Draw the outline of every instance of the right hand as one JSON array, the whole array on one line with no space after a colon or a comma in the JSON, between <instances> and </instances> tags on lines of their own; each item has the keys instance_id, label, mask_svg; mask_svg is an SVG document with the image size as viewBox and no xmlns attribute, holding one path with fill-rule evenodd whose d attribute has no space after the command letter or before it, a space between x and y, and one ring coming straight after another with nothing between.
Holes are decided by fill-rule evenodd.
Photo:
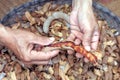
<instances>
[{"instance_id":1,"label":"right hand","mask_svg":"<svg viewBox=\"0 0 120 80\"><path fill-rule=\"evenodd\" d=\"M83 46L87 51L93 50L96 50L97 48L98 43L99 39L99 34L98 25L95 18L92 8L92 3L90 1L86 0L82 0L78 2L79 1L75 0L73 7L73 9L70 16L71 32L70 37L69 35L68 40L70 40L74 41L76 45L80 45L81 42ZM80 53L75 54L78 56L76 57L81 57ZM73 53L70 51L68 51L68 53Z\"/></svg>"}]
</instances>

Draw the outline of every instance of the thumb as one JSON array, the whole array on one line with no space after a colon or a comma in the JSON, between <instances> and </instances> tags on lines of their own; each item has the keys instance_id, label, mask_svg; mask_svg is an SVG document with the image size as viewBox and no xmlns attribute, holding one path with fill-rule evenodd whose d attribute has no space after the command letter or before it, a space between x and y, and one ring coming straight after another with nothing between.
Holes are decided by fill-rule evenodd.
<instances>
[{"instance_id":1,"label":"thumb","mask_svg":"<svg viewBox=\"0 0 120 80\"><path fill-rule=\"evenodd\" d=\"M54 37L46 37L40 36L42 37L36 37L38 38L34 40L34 43L42 45L48 45L52 43L55 39Z\"/></svg>"},{"instance_id":2,"label":"thumb","mask_svg":"<svg viewBox=\"0 0 120 80\"><path fill-rule=\"evenodd\" d=\"M88 51L92 50L91 49L90 44L91 46L91 39L93 34L91 33L93 33L92 29L88 29L88 31L87 29L83 35L83 41L82 41L84 48Z\"/></svg>"}]
</instances>

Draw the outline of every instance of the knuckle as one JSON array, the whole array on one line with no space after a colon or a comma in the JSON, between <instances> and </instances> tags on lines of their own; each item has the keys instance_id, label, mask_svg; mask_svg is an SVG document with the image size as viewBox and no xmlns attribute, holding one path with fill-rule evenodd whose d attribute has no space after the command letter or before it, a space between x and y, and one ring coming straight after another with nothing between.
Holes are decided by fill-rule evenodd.
<instances>
[{"instance_id":1,"label":"knuckle","mask_svg":"<svg viewBox=\"0 0 120 80\"><path fill-rule=\"evenodd\" d=\"M43 59L48 60L52 57L51 56L47 56Z\"/></svg>"},{"instance_id":2,"label":"knuckle","mask_svg":"<svg viewBox=\"0 0 120 80\"><path fill-rule=\"evenodd\" d=\"M87 28L86 31L91 32L93 31L93 28Z\"/></svg>"},{"instance_id":3,"label":"knuckle","mask_svg":"<svg viewBox=\"0 0 120 80\"><path fill-rule=\"evenodd\" d=\"M29 57L25 56L23 58L24 61L28 62L32 61L31 60Z\"/></svg>"}]
</instances>

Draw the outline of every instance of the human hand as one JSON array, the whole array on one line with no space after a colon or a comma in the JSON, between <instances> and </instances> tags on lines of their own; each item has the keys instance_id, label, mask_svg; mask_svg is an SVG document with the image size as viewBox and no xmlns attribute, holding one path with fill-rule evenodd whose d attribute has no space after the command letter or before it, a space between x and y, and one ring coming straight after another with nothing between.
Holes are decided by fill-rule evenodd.
<instances>
[{"instance_id":1,"label":"human hand","mask_svg":"<svg viewBox=\"0 0 120 80\"><path fill-rule=\"evenodd\" d=\"M48 45L54 41L54 38L50 38L36 35L30 32L23 30L14 30L7 28L3 31L6 34L0 38L2 39L0 40L3 44L14 52L16 56L26 64L47 64L51 58L57 55L59 51L58 50L54 50L45 52L43 51L39 51L33 50L34 44L37 44L41 46Z\"/></svg>"},{"instance_id":2,"label":"human hand","mask_svg":"<svg viewBox=\"0 0 120 80\"><path fill-rule=\"evenodd\" d=\"M73 5L73 9L71 13L70 19L71 29L71 34L69 38L70 39L74 40L76 44L80 44L81 40L82 42L82 43L86 50L91 51L89 50L94 49L94 51L97 47L98 42L99 38L99 34L98 25L95 18L92 8L92 6L91 2L84 0L82 0L81 4L77 5Z\"/></svg>"},{"instance_id":3,"label":"human hand","mask_svg":"<svg viewBox=\"0 0 120 80\"><path fill-rule=\"evenodd\" d=\"M89 51L93 49L94 50L98 49L97 48L99 37L99 32L98 25L95 18L92 8L92 2L91 0L87 1L89 0L73 0L73 9L70 16L71 32L70 37L69 35L68 40L70 40L74 41L76 45L78 45L82 42L83 45L86 50Z\"/></svg>"}]
</instances>

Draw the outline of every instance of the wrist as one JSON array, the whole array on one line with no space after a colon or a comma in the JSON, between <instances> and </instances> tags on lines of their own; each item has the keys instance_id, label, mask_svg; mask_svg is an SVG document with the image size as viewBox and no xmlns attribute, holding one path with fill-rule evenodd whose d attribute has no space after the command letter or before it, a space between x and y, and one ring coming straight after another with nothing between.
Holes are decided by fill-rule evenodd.
<instances>
[{"instance_id":1,"label":"wrist","mask_svg":"<svg viewBox=\"0 0 120 80\"><path fill-rule=\"evenodd\" d=\"M72 3L72 7L74 10L78 10L80 8L84 10L85 9L92 8L92 0L73 0Z\"/></svg>"}]
</instances>

